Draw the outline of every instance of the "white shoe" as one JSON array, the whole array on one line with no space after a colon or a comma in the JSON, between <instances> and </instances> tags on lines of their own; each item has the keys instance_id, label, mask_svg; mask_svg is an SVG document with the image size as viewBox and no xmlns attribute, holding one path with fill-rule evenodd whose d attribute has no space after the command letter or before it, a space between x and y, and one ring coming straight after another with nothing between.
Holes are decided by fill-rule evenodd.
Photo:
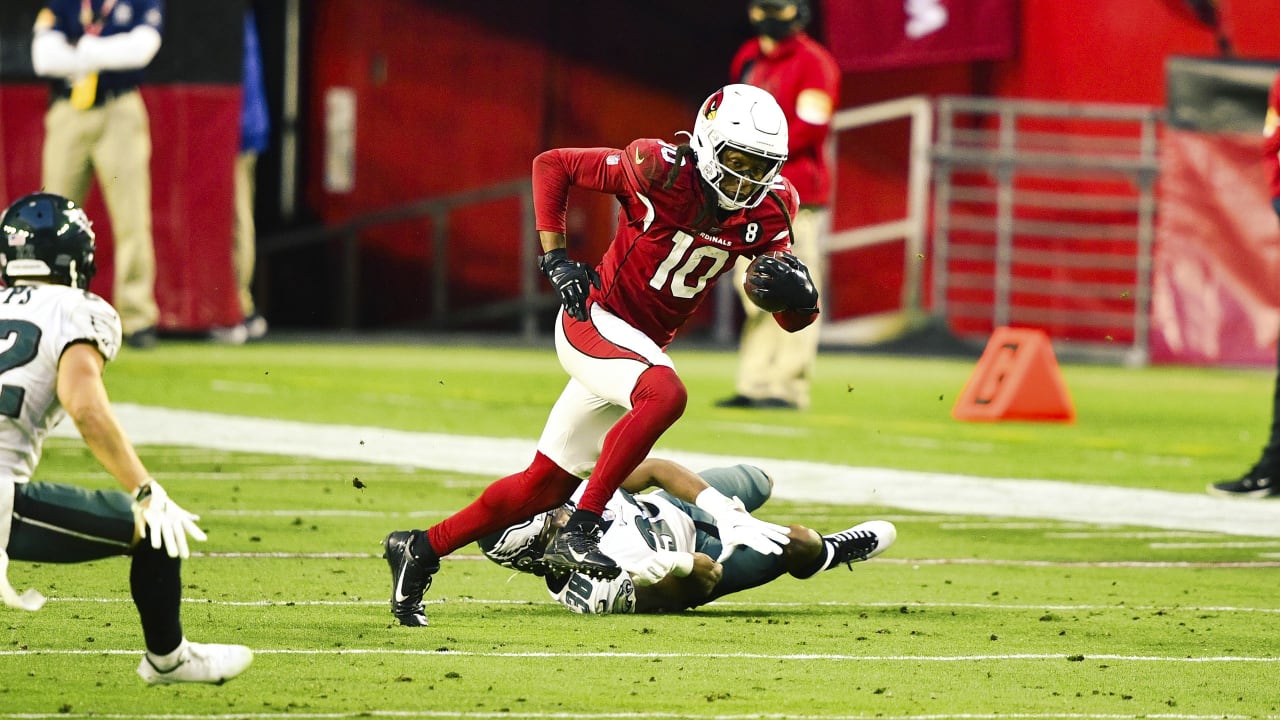
<instances>
[{"instance_id":1,"label":"white shoe","mask_svg":"<svg viewBox=\"0 0 1280 720\"><path fill-rule=\"evenodd\" d=\"M896 527L888 521L872 520L860 524L841 532L825 536L823 541L831 549L829 568L841 563L850 566L854 562L866 561L883 553L896 541Z\"/></svg>"},{"instance_id":2,"label":"white shoe","mask_svg":"<svg viewBox=\"0 0 1280 720\"><path fill-rule=\"evenodd\" d=\"M249 338L249 334L248 330L244 324L239 324L235 326L215 328L210 331L210 339L217 344L234 345L244 345Z\"/></svg>"},{"instance_id":3,"label":"white shoe","mask_svg":"<svg viewBox=\"0 0 1280 720\"><path fill-rule=\"evenodd\" d=\"M268 323L262 315L255 313L245 318L243 325L247 335L247 339L251 341L262 339L267 334L268 328Z\"/></svg>"},{"instance_id":4,"label":"white shoe","mask_svg":"<svg viewBox=\"0 0 1280 720\"><path fill-rule=\"evenodd\" d=\"M852 569L852 563L869 560L881 554L894 544L897 534L896 527L888 521L875 520L865 522L840 532L823 536L823 551L808 567L790 571L793 576L800 579L805 579L842 564Z\"/></svg>"},{"instance_id":5,"label":"white shoe","mask_svg":"<svg viewBox=\"0 0 1280 720\"><path fill-rule=\"evenodd\" d=\"M190 682L221 684L243 672L253 661L253 653L249 648L241 645L223 644L202 644L185 641L177 665L167 670L161 671L153 665L145 653L136 672L150 685L157 685Z\"/></svg>"}]
</instances>

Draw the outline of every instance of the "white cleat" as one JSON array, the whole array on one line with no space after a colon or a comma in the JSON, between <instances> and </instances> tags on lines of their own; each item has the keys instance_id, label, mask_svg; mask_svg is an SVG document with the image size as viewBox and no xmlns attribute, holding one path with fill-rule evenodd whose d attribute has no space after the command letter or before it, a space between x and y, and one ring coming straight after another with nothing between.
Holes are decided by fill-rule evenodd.
<instances>
[{"instance_id":1,"label":"white cleat","mask_svg":"<svg viewBox=\"0 0 1280 720\"><path fill-rule=\"evenodd\" d=\"M825 536L824 541L831 548L830 559L827 568L840 564L850 565L854 562L864 561L878 556L890 547L896 540L896 527L888 521L875 520L865 522L841 532Z\"/></svg>"},{"instance_id":2,"label":"white cleat","mask_svg":"<svg viewBox=\"0 0 1280 720\"><path fill-rule=\"evenodd\" d=\"M145 653L137 669L138 675L149 684L158 685L191 682L221 684L243 672L253 661L253 653L247 646L228 644L203 644L184 641L184 646L176 666L163 671L155 667Z\"/></svg>"}]
</instances>

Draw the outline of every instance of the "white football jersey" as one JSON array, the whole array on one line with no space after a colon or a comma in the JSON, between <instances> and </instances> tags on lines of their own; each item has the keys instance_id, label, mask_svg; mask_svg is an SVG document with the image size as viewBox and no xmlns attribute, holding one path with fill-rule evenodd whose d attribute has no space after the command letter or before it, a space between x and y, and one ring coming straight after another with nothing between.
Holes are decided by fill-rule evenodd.
<instances>
[{"instance_id":1,"label":"white football jersey","mask_svg":"<svg viewBox=\"0 0 1280 720\"><path fill-rule=\"evenodd\" d=\"M61 285L23 285L0 288L0 472L17 483L30 480L40 457L45 436L66 416L56 394L58 367L62 352L74 342L92 342L108 361L114 359L121 344L122 330L118 314L105 300L87 291Z\"/></svg>"},{"instance_id":2,"label":"white football jersey","mask_svg":"<svg viewBox=\"0 0 1280 720\"><path fill-rule=\"evenodd\" d=\"M623 566L633 564L630 559L646 557L659 550L693 553L696 546L696 529L691 517L658 493L631 494L620 490L615 492L606 507L604 516L606 520L612 519L600 542L600 550ZM564 578L547 577L548 590L557 601L575 612L587 614L635 613L635 586L625 571L614 580L602 580L576 573ZM585 484L572 496L575 504L585 488Z\"/></svg>"}]
</instances>

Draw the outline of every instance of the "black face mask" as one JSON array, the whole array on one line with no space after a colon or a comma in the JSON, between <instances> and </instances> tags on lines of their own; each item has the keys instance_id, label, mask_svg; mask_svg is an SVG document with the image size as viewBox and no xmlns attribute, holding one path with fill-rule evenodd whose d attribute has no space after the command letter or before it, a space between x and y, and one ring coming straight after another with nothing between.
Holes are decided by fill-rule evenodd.
<instances>
[{"instance_id":1,"label":"black face mask","mask_svg":"<svg viewBox=\"0 0 1280 720\"><path fill-rule=\"evenodd\" d=\"M775 18L765 17L759 21L752 23L757 32L774 40L781 40L791 35L795 30L795 25L794 20L783 20Z\"/></svg>"}]
</instances>

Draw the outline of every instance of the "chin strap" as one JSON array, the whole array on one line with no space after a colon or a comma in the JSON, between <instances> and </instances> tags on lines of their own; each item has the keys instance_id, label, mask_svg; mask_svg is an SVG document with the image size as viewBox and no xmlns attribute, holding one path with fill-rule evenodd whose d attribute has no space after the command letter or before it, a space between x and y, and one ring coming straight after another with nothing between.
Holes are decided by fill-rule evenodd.
<instances>
[{"instance_id":1,"label":"chin strap","mask_svg":"<svg viewBox=\"0 0 1280 720\"><path fill-rule=\"evenodd\" d=\"M39 610L46 603L46 598L39 592L33 588L29 588L19 595L10 584L7 578L7 572L9 559L7 553L0 548L0 597L7 606L29 611Z\"/></svg>"}]
</instances>

